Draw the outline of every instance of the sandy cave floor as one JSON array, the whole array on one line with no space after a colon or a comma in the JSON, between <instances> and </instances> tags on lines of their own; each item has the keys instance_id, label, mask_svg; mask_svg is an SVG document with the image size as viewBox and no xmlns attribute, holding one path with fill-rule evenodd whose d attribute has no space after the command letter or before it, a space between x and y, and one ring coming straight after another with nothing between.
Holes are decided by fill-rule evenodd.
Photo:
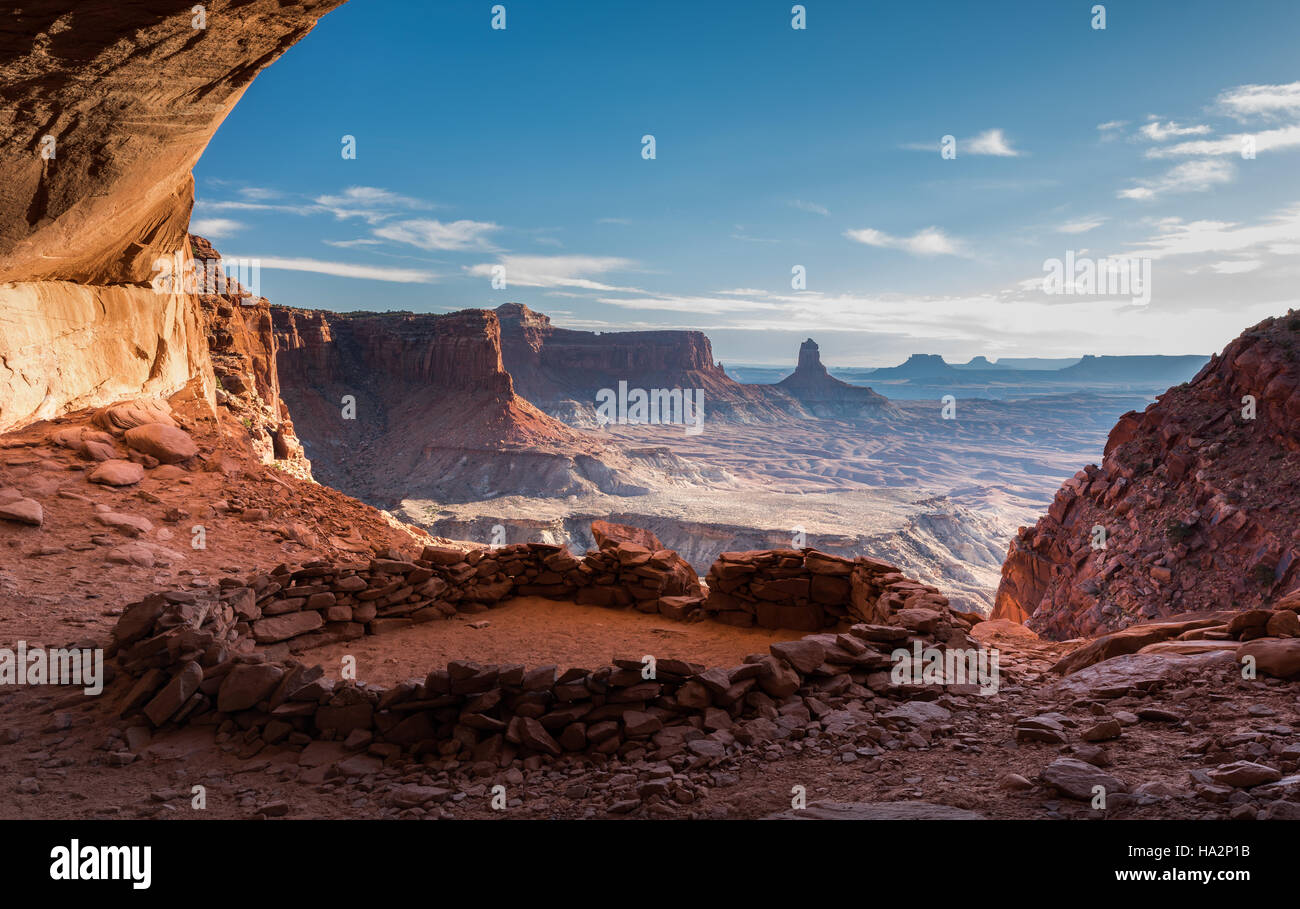
<instances>
[{"instance_id":1,"label":"sandy cave floor","mask_svg":"<svg viewBox=\"0 0 1300 909\"><path fill-rule=\"evenodd\" d=\"M737 666L747 654L767 652L770 643L799 637L801 632L755 628L736 628L711 622L683 623L630 610L612 610L537 597L518 597L483 613L457 615L448 620L418 624L402 631L301 651L296 658L309 664L319 663L330 677L338 679L343 655L355 656L358 679L385 687L409 678L423 679L433 667L443 666L453 660L471 660L483 663L523 663L527 668L555 664L563 670L573 667L596 668L616 658L641 659L644 655L685 660L711 666Z\"/></svg>"}]
</instances>

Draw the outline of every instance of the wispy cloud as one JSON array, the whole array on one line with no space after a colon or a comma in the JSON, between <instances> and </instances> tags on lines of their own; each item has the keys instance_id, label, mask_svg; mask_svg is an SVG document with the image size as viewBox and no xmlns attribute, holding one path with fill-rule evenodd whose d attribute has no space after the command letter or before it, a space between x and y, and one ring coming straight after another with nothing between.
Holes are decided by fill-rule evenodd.
<instances>
[{"instance_id":1,"label":"wispy cloud","mask_svg":"<svg viewBox=\"0 0 1300 909\"><path fill-rule=\"evenodd\" d=\"M238 189L238 194L242 196L246 199L257 201L267 201L279 198L283 195L280 191L271 188L252 186L246 186Z\"/></svg>"},{"instance_id":2,"label":"wispy cloud","mask_svg":"<svg viewBox=\"0 0 1300 909\"><path fill-rule=\"evenodd\" d=\"M1087 216L1065 222L1056 228L1057 232L1069 234L1079 234L1091 231L1105 223L1108 219L1103 216Z\"/></svg>"},{"instance_id":3,"label":"wispy cloud","mask_svg":"<svg viewBox=\"0 0 1300 909\"><path fill-rule=\"evenodd\" d=\"M504 255L496 263L480 263L466 268L466 273L475 277L494 278L496 266L504 266L507 286L550 288L570 287L601 291L627 291L636 289L617 287L594 280L592 276L631 269L636 263L624 258L580 255L546 256Z\"/></svg>"},{"instance_id":4,"label":"wispy cloud","mask_svg":"<svg viewBox=\"0 0 1300 909\"><path fill-rule=\"evenodd\" d=\"M465 220L446 222L429 219L413 219L393 223L376 228L373 232L377 237L414 246L426 250L485 250L493 248L485 236L500 229L496 223Z\"/></svg>"},{"instance_id":5,"label":"wispy cloud","mask_svg":"<svg viewBox=\"0 0 1300 909\"><path fill-rule=\"evenodd\" d=\"M384 266L371 266L303 258L260 257L256 259L262 269L319 273L332 276L400 283L431 283L438 277L434 272Z\"/></svg>"},{"instance_id":6,"label":"wispy cloud","mask_svg":"<svg viewBox=\"0 0 1300 909\"><path fill-rule=\"evenodd\" d=\"M1148 149L1146 156L1152 158L1166 158L1186 156L1216 156L1239 155L1243 149L1247 138L1251 139L1257 154L1300 147L1300 124L1252 133L1238 133L1215 139L1188 141L1165 147Z\"/></svg>"},{"instance_id":7,"label":"wispy cloud","mask_svg":"<svg viewBox=\"0 0 1300 909\"><path fill-rule=\"evenodd\" d=\"M1210 159L1185 162L1176 166L1157 178L1136 181L1136 185L1118 192L1118 198L1146 201L1171 193L1206 191L1214 186L1231 182L1235 175L1235 168L1230 162Z\"/></svg>"},{"instance_id":8,"label":"wispy cloud","mask_svg":"<svg viewBox=\"0 0 1300 909\"><path fill-rule=\"evenodd\" d=\"M382 188L366 186L347 187L341 194L322 195L315 198L314 203L340 220L360 218L371 224L376 224L403 210L432 208L431 203L398 194Z\"/></svg>"},{"instance_id":9,"label":"wispy cloud","mask_svg":"<svg viewBox=\"0 0 1300 909\"><path fill-rule=\"evenodd\" d=\"M237 211L249 212L256 211L277 212L305 216L319 214L325 210L319 206L307 203L276 203L234 200L215 200L197 199L195 205L196 212L214 212Z\"/></svg>"},{"instance_id":10,"label":"wispy cloud","mask_svg":"<svg viewBox=\"0 0 1300 909\"><path fill-rule=\"evenodd\" d=\"M351 240L327 240L321 241L326 245L339 248L351 248L381 245L382 241L371 238L359 238Z\"/></svg>"},{"instance_id":11,"label":"wispy cloud","mask_svg":"<svg viewBox=\"0 0 1300 909\"><path fill-rule=\"evenodd\" d=\"M232 219L215 217L211 218L197 218L192 220L189 229L191 233L199 235L209 239L219 239L229 237L246 228L245 224Z\"/></svg>"},{"instance_id":12,"label":"wispy cloud","mask_svg":"<svg viewBox=\"0 0 1300 909\"><path fill-rule=\"evenodd\" d=\"M830 212L826 207L815 203L803 200L794 200L789 203L791 207L807 212L824 216L829 216Z\"/></svg>"},{"instance_id":13,"label":"wispy cloud","mask_svg":"<svg viewBox=\"0 0 1300 909\"><path fill-rule=\"evenodd\" d=\"M881 248L899 249L918 256L957 255L965 255L963 245L936 227L928 227L907 237L893 235L871 228L845 230L844 236L858 243Z\"/></svg>"},{"instance_id":14,"label":"wispy cloud","mask_svg":"<svg viewBox=\"0 0 1300 909\"><path fill-rule=\"evenodd\" d=\"M1300 242L1300 202L1273 214L1256 224L1202 220L1190 222L1175 218L1161 220L1158 234L1141 242L1131 255L1159 258L1188 255L1205 256L1218 256L1250 250L1277 255L1288 255L1292 244Z\"/></svg>"},{"instance_id":15,"label":"wispy cloud","mask_svg":"<svg viewBox=\"0 0 1300 909\"><path fill-rule=\"evenodd\" d=\"M963 151L969 154L1008 157L1018 157L1023 153L1014 148L1002 129L990 129L981 133L972 139L966 140L964 144L959 143L958 148L959 153Z\"/></svg>"},{"instance_id":16,"label":"wispy cloud","mask_svg":"<svg viewBox=\"0 0 1300 909\"><path fill-rule=\"evenodd\" d=\"M1284 84L1247 84L1222 92L1216 100L1217 106L1226 113L1240 120L1256 117L1272 118L1300 116L1300 81Z\"/></svg>"},{"instance_id":17,"label":"wispy cloud","mask_svg":"<svg viewBox=\"0 0 1300 909\"><path fill-rule=\"evenodd\" d=\"M1138 130L1141 136L1151 141L1162 142L1178 137L1194 135L1205 135L1211 132L1211 127L1205 124L1199 124L1191 126L1185 126L1173 121L1162 123L1157 119L1153 119Z\"/></svg>"},{"instance_id":18,"label":"wispy cloud","mask_svg":"<svg viewBox=\"0 0 1300 909\"><path fill-rule=\"evenodd\" d=\"M1024 153L1013 147L1012 142L1007 137L1004 130L999 128L992 128L984 131L971 138L959 139L955 142L958 156L963 154L1008 157L1019 157ZM936 140L931 142L917 142L905 143L901 147L908 150L931 152L938 152L942 149L940 141Z\"/></svg>"}]
</instances>

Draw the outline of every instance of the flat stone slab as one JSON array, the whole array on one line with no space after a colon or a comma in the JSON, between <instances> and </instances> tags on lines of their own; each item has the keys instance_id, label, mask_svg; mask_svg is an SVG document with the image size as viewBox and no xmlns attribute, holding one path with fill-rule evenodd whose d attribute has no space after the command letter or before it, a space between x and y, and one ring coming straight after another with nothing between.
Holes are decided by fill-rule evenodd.
<instances>
[{"instance_id":1,"label":"flat stone slab","mask_svg":"<svg viewBox=\"0 0 1300 909\"><path fill-rule=\"evenodd\" d=\"M847 820L854 821L917 820L982 820L986 817L978 812L917 800L874 803L845 803L822 801L809 804L807 808L800 810L793 809L768 815L766 819L795 820Z\"/></svg>"},{"instance_id":2,"label":"flat stone slab","mask_svg":"<svg viewBox=\"0 0 1300 909\"><path fill-rule=\"evenodd\" d=\"M1114 657L1079 670L1050 686L1047 691L1058 695L1074 697L1114 698L1122 696L1131 688L1146 689L1168 680L1180 673L1206 668L1217 662L1235 663L1232 651L1214 651L1193 655L1177 654L1137 653Z\"/></svg>"}]
</instances>

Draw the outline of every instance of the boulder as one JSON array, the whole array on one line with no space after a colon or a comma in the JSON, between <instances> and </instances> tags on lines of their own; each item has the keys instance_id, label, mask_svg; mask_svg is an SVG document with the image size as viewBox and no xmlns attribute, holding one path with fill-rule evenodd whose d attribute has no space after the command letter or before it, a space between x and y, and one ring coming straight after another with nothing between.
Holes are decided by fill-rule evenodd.
<instances>
[{"instance_id":1,"label":"boulder","mask_svg":"<svg viewBox=\"0 0 1300 909\"><path fill-rule=\"evenodd\" d=\"M1094 787L1102 786L1106 795L1127 791L1125 784L1117 778L1086 762L1073 758L1062 757L1054 761L1041 771L1040 778L1044 783L1056 789L1064 796L1078 800L1091 801L1095 796Z\"/></svg>"},{"instance_id":2,"label":"boulder","mask_svg":"<svg viewBox=\"0 0 1300 909\"><path fill-rule=\"evenodd\" d=\"M197 690L203 679L203 671L199 663L190 660L144 708L144 713L155 726L161 726L182 707Z\"/></svg>"},{"instance_id":3,"label":"boulder","mask_svg":"<svg viewBox=\"0 0 1300 909\"><path fill-rule=\"evenodd\" d=\"M188 433L174 426L161 423L149 423L126 430L123 437L127 445L136 450L153 457L163 464L174 464L198 455L198 448Z\"/></svg>"},{"instance_id":4,"label":"boulder","mask_svg":"<svg viewBox=\"0 0 1300 909\"><path fill-rule=\"evenodd\" d=\"M113 458L101 462L88 476L89 482L118 487L132 485L140 482L144 476L144 470L141 465L131 461Z\"/></svg>"},{"instance_id":5,"label":"boulder","mask_svg":"<svg viewBox=\"0 0 1300 909\"><path fill-rule=\"evenodd\" d=\"M805 639L772 643L769 648L772 655L785 662L802 675L808 674L821 665L825 658L825 648L819 643Z\"/></svg>"},{"instance_id":6,"label":"boulder","mask_svg":"<svg viewBox=\"0 0 1300 909\"><path fill-rule=\"evenodd\" d=\"M149 424L175 425L169 406L166 402L155 399L142 399L136 401L114 404L97 410L92 417L92 423L111 433L118 434L136 427Z\"/></svg>"},{"instance_id":7,"label":"boulder","mask_svg":"<svg viewBox=\"0 0 1300 909\"><path fill-rule=\"evenodd\" d=\"M594 541L599 549L613 548L624 542L637 544L650 552L666 549L653 532L632 526L599 520L591 522L591 530Z\"/></svg>"},{"instance_id":8,"label":"boulder","mask_svg":"<svg viewBox=\"0 0 1300 909\"><path fill-rule=\"evenodd\" d=\"M1274 768L1254 762L1243 760L1220 766L1208 772L1208 776L1214 783L1239 788L1247 788L1263 784L1278 782L1282 777L1281 772Z\"/></svg>"},{"instance_id":9,"label":"boulder","mask_svg":"<svg viewBox=\"0 0 1300 909\"><path fill-rule=\"evenodd\" d=\"M217 709L222 712L232 712L250 708L269 697L275 689L284 673L282 668L273 664L238 664L227 674L218 691Z\"/></svg>"},{"instance_id":10,"label":"boulder","mask_svg":"<svg viewBox=\"0 0 1300 909\"><path fill-rule=\"evenodd\" d=\"M1249 656L1254 658L1256 668L1264 674L1279 678L1290 679L1300 677L1300 638L1259 638L1241 645L1235 652L1235 658L1239 663Z\"/></svg>"},{"instance_id":11,"label":"boulder","mask_svg":"<svg viewBox=\"0 0 1300 909\"><path fill-rule=\"evenodd\" d=\"M262 619L254 622L252 626L254 638L258 644L267 644L282 641L315 630L325 623L318 611L299 611Z\"/></svg>"},{"instance_id":12,"label":"boulder","mask_svg":"<svg viewBox=\"0 0 1300 909\"><path fill-rule=\"evenodd\" d=\"M41 505L33 499L27 498L19 498L0 504L0 519L12 521L39 527L43 524L43 510Z\"/></svg>"}]
</instances>

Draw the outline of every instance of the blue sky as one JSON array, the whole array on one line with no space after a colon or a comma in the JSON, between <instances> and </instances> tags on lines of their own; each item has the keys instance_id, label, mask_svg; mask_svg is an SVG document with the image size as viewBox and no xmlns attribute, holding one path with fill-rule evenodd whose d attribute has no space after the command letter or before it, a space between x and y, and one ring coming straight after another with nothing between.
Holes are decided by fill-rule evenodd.
<instances>
[{"instance_id":1,"label":"blue sky","mask_svg":"<svg viewBox=\"0 0 1300 909\"><path fill-rule=\"evenodd\" d=\"M806 2L806 30L792 30L790 2L611 3L506 0L506 29L492 29L492 3L350 0L257 79L219 130L196 168L195 230L228 255L261 259L261 292L275 303L306 307L440 312L519 300L574 329L699 328L725 363L789 363L802 337L815 336L832 365L889 365L916 351L949 357L1212 352L1257 319L1297 306L1300 266L1300 2L1107 2L1105 30L1092 28L1092 2ZM1045 294L1045 259L1148 259L1151 293ZM505 265L506 289L491 286L493 265ZM340 155L343 135L356 138L356 159ZM655 136L655 160L641 157L645 134ZM1256 158L1241 156L1242 136L1255 137ZM955 138L956 158L939 154L944 135ZM793 267L806 270L806 288L791 288Z\"/></svg>"}]
</instances>

